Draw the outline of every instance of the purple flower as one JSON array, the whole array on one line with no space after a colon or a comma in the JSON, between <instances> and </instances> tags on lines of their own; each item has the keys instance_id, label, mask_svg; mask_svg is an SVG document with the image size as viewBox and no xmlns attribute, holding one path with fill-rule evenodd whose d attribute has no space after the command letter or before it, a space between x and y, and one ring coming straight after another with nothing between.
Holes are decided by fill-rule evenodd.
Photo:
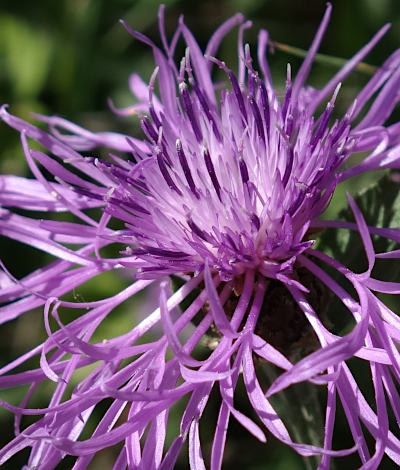
<instances>
[{"instance_id":1,"label":"purple flower","mask_svg":"<svg viewBox=\"0 0 400 470\"><path fill-rule=\"evenodd\" d=\"M57 260L17 281L2 262L0 280L1 322L14 319L40 306L48 339L1 369L0 388L25 387L27 396L17 405L1 400L2 406L15 414L15 438L0 451L0 465L28 446L31 450L27 469L53 470L66 455L76 456L73 470L86 469L98 451L123 442L113 469L172 469L187 440L190 469L205 469L199 431L200 421L212 390L218 390L220 397L218 421L211 433L213 441L209 468L221 469L229 419L235 419L260 441L265 441L265 429L303 456L322 455L319 468L328 470L332 458L357 452L363 469L377 469L384 454L400 465L400 441L389 427L388 413L400 420L398 384L400 380L400 320L376 293L400 294L400 283L377 280L372 274L376 258L399 258L400 250L376 254L372 235L400 242L400 229L369 227L354 199L347 197L356 222L321 220L338 185L364 172L400 167L400 122L384 126L400 97L400 50L395 51L375 73L341 118L334 118L334 106L342 82L364 58L389 28L383 27L321 90L304 85L331 14L329 5L310 49L294 80L288 66L285 93L280 100L272 84L266 57L269 40L265 30L259 32L256 67L242 34L251 24L238 14L217 28L203 53L182 19L170 44L163 27L164 8L160 9L160 30L164 51L125 24L131 35L151 46L157 66L148 86L134 73L129 84L139 103L116 113L140 115L144 139L112 133L92 133L59 117L35 116L50 127L49 134L1 109L1 119L20 132L23 150L34 179L6 175L0 176L0 234L49 253ZM325 427L321 446L295 441L272 402L286 389L302 381L325 389ZM158 307L121 336L98 339L96 332L120 304L152 285L156 287ZM314 244L322 230L331 227L356 232L361 238L368 266L363 273L354 272ZM63 296L99 274L115 270L135 279L115 296L90 302L63 300ZM324 317L324 304L336 296L353 326L343 337L331 331ZM216 55L221 40L235 26L239 27L239 69L237 75ZM343 408L355 444L351 449L334 450L332 444L337 400ZM374 399L371 407L346 362L353 357L369 365ZM165 444L171 406L183 399L188 400L170 446ZM237 381L242 381L256 416L254 420L235 407L234 398ZM47 408L34 409L29 404L43 383L55 382ZM108 160L79 154L79 150L89 151L102 146L125 153L126 158L110 153ZM260 371L268 363L282 372L268 387L260 380ZM227 84L219 91L212 82L212 72L219 68L225 73ZM188 49L178 66L174 61L176 43L182 37ZM25 211L48 212L48 220L21 215ZM210 335L214 346L206 355L199 345ZM362 151L365 158L351 167L349 157ZM23 414L37 417L27 428L21 425ZM75 222L63 221L53 213L73 214ZM94 423L95 410L107 405L100 419ZM76 375L88 365L88 371L76 386ZM40 143L49 153L31 147L31 140ZM313 338L306 349L298 345L309 336ZM373 437L375 448L369 448L366 430Z\"/></svg>"}]
</instances>

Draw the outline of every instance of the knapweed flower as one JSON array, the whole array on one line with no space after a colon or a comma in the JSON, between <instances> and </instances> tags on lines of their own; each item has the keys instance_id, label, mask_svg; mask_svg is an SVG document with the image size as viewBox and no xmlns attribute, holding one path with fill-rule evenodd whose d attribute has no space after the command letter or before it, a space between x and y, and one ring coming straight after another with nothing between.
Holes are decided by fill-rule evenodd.
<instances>
[{"instance_id":1,"label":"knapweed flower","mask_svg":"<svg viewBox=\"0 0 400 470\"><path fill-rule=\"evenodd\" d=\"M221 469L229 421L235 419L260 441L266 441L265 430L304 456L320 455L319 469L328 469L332 458L357 453L363 469L378 468L384 454L400 465L399 428L388 424L390 414L400 421L400 353L400 318L379 298L379 293L400 294L400 283L377 279L372 275L376 258L399 258L399 249L377 254L374 247L376 236L400 242L400 229L369 226L356 202L347 196L355 221L328 221L321 218L339 184L365 172L400 167L400 122L384 126L400 97L400 49L393 53L365 85L342 118L333 114L341 82L353 71L388 29L384 27L320 90L305 84L330 16L330 4L307 55L293 80L288 66L284 93L280 98L272 84L266 56L269 42L267 31L259 31L256 66L242 36L251 23L238 14L218 27L203 53L182 18L170 44L165 36L162 7L159 16L163 51L147 38L125 25L131 35L150 46L157 64L148 86L134 73L129 82L138 103L116 113L139 116L144 139L113 133L93 133L58 117L36 116L49 125L49 134L1 109L1 120L21 133L22 147L33 177L0 176L0 232L4 236L44 251L57 259L19 280L13 277L11 267L2 264L0 321L9 321L41 306L47 340L1 369L0 388L24 387L27 393L21 403L1 402L2 406L15 414L15 438L0 451L0 465L26 447L31 448L27 469L53 470L66 456L76 456L72 469L86 469L98 451L119 444L114 469L172 469L187 442L190 469ZM272 403L282 391L303 382L324 391L325 411L320 443L295 441L283 416ZM367 267L363 272L354 272L315 244L325 228L344 229L359 235ZM116 307L153 284L158 306L154 311L139 312L140 321L124 334L113 337L95 336L105 321L112 320ZM114 296L93 301L62 297L105 271L122 272L133 281ZM200 440L201 419L212 391L219 404L210 453L204 457ZM220 41L236 25L239 31L237 75L217 56ZM355 445L346 449L334 449L333 440L337 402L341 403ZM352 357L369 366L372 393L366 398L347 363ZM336 311L352 325L340 336L325 318L326 305L336 300L344 307ZM30 405L44 382L55 387L47 407L37 409ZM235 408L235 391L240 381L254 413ZM175 403L185 402L177 430L168 426ZM269 384L259 378L266 364L281 372ZM89 154L97 146L121 152L102 159ZM176 43L183 38L187 50L179 64L174 61ZM216 70L226 78L224 86L213 84L212 73ZM206 354L200 347L207 337L213 344ZM73 214L74 220L57 217L53 213ZM364 157L351 164L348 159L356 153ZM23 415L33 415L27 426Z\"/></svg>"}]
</instances>

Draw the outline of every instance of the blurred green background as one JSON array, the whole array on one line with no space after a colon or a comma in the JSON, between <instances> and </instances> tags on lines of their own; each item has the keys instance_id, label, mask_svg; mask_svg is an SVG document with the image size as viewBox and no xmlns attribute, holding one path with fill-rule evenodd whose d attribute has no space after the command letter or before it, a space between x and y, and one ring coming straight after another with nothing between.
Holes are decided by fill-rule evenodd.
<instances>
[{"instance_id":1,"label":"blurred green background","mask_svg":"<svg viewBox=\"0 0 400 470\"><path fill-rule=\"evenodd\" d=\"M29 120L30 111L60 115L94 131L108 130L119 131L140 135L136 117L125 119L114 116L107 106L107 98L111 97L117 106L129 106L132 102L127 83L130 72L137 71L147 81L154 67L151 53L147 47L131 38L117 20L123 18L135 29L139 30L159 43L156 19L158 2L151 0L37 0L2 0L0 7L0 103L9 103L11 112ZM273 40L306 49L310 43L325 9L325 0L242 0L208 1L170 0L166 2L166 26L168 34L173 35L179 15L183 12L187 24L203 47L217 25L239 10L255 23L252 29L245 34L247 39L254 47L259 27L268 29ZM365 61L378 66L400 43L400 2L396 0L333 0L333 13L331 23L322 45L321 52L339 57L349 58L386 22L392 22L393 27ZM303 469L303 462L296 454L278 443L271 437L267 445L261 445L241 431L240 427L233 423L227 448L225 468L253 470L270 470ZM41 324L33 317L25 316L23 320L6 326L0 331L2 364L34 345L43 335ZM0 173L27 174L18 135L4 125L0 125ZM12 243L1 242L2 257L13 262L14 274L22 276L44 261L43 255L30 249L29 255ZM296 57L277 51L269 59L277 88L284 88L287 61L291 63L295 71L300 62ZM107 276L76 295L92 297L109 295L119 288L119 280L112 276ZM344 85L341 91L342 106L348 103L369 76L356 72ZM236 35L231 33L223 44L218 55L233 67L236 63ZM310 83L320 85L337 70L323 63L314 67ZM107 469L112 467L113 451L105 451L90 468ZM7 430L12 431L12 420L9 413L2 411L0 415L1 441L5 443ZM25 460L16 459L3 467L10 470L20 468ZM345 468L357 468L357 460L348 459ZM380 469L398 468L386 460ZM182 458L179 469L187 468L186 460ZM71 461L67 461L61 468L72 468ZM216 408L207 413L215 420Z\"/></svg>"}]
</instances>

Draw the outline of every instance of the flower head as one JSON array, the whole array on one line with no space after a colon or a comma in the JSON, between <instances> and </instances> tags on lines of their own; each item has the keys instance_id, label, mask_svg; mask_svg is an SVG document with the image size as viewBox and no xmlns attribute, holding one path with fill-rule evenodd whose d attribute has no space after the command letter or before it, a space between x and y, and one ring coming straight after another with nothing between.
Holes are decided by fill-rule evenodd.
<instances>
[{"instance_id":1,"label":"flower head","mask_svg":"<svg viewBox=\"0 0 400 470\"><path fill-rule=\"evenodd\" d=\"M190 468L205 468L200 442L199 423L212 390L218 388L221 400L210 459L211 469L221 468L228 425L231 416L262 442L266 440L262 426L303 456L322 455L320 468L329 468L331 457L357 452L365 468L377 468L385 452L395 462L400 463L400 442L388 425L388 404L398 417L399 319L373 292L400 294L400 284L372 278L375 257L397 258L398 251L376 255L371 234L400 242L400 230L369 227L354 199L347 197L356 223L320 220L339 184L366 171L400 167L399 123L384 126L400 96L400 52L393 53L360 92L343 117L334 117L334 104L342 82L388 30L384 27L320 90L304 85L332 11L329 5L306 58L293 80L288 66L284 95L279 99L272 83L266 57L269 38L264 29L259 35L256 66L242 36L250 24L239 14L220 25L203 53L182 18L171 44L167 42L160 8L162 49L125 24L131 34L151 47L157 64L148 86L133 74L129 84L139 103L116 113L139 115L144 139L112 133L92 133L57 117L35 116L49 125L49 134L1 109L0 118L20 132L23 149L34 179L5 175L0 177L1 234L52 254L57 260L17 281L3 264L0 314L4 322L42 305L47 338L41 345L1 369L0 388L29 385L25 399L18 406L2 401L2 405L16 415L16 437L0 451L0 463L26 447L31 447L28 468L53 469L67 455L77 456L73 469L86 469L98 450L124 442L113 468L173 469L184 442L188 441ZM302 381L326 388L325 432L320 444L295 442L272 402L282 391ZM96 331L117 306L152 284L157 286L158 306L125 334L98 341ZM326 227L343 228L360 233L368 265L364 273L355 273L315 245L318 233ZM114 296L92 302L64 300L62 296L101 273L113 270L135 276L133 282ZM336 295L355 326L342 337L331 331L324 317L325 304ZM332 450L336 397L342 402L354 441L353 449ZM346 362L355 356L369 363L375 395L374 408L368 404ZM235 25L239 27L239 69L236 75L216 54L221 40ZM165 443L170 408L183 397L189 397L178 431L168 449ZM48 407L34 410L28 404L38 387L47 380L56 383ZM241 376L258 423L234 407L234 392ZM89 151L101 145L124 153L126 158L110 153L108 159L80 155L79 150ZM265 387L258 368L271 364L282 372ZM174 63L175 45L181 36L188 49L178 65ZM222 69L227 84L218 91L212 80L213 69ZM199 355L196 348L211 333L214 345L207 355ZM107 410L93 429L92 416L103 401L108 400ZM14 208L50 214L44 221L10 210ZM39 356L38 368L17 373L14 369ZM377 444L371 456L361 423L367 428ZM19 427L22 415L36 415L38 419L23 430ZM74 374L89 364L92 370L76 385ZM53 212L74 214L75 222L55 220ZM367 155L361 162L349 167L349 157L361 151ZM65 309L79 311L75 319L68 322ZM29 141L39 142L48 152L32 149ZM105 254L115 243L119 248L115 258ZM331 274L334 270L351 288L347 288ZM87 209L100 208L98 219Z\"/></svg>"}]
</instances>

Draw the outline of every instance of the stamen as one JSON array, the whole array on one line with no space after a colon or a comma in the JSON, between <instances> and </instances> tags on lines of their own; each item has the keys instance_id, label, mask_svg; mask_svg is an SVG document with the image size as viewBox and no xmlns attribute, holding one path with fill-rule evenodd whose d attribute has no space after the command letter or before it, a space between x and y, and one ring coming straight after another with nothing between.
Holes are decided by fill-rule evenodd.
<instances>
[{"instance_id":1,"label":"stamen","mask_svg":"<svg viewBox=\"0 0 400 470\"><path fill-rule=\"evenodd\" d=\"M145 160L149 157L148 156L145 152L141 150L131 138L127 137L126 140L126 141L131 148L131 153L136 160L141 161Z\"/></svg>"},{"instance_id":2,"label":"stamen","mask_svg":"<svg viewBox=\"0 0 400 470\"><path fill-rule=\"evenodd\" d=\"M235 76L232 71L228 70L228 76L231 82L235 96L242 114L246 122L247 122L247 113L244 102L243 96L239 86L239 84Z\"/></svg>"},{"instance_id":3,"label":"stamen","mask_svg":"<svg viewBox=\"0 0 400 470\"><path fill-rule=\"evenodd\" d=\"M282 181L283 186L286 187L287 183L288 183L289 177L292 171L294 159L294 150L292 146L289 146L289 159L286 165L285 172Z\"/></svg>"},{"instance_id":4,"label":"stamen","mask_svg":"<svg viewBox=\"0 0 400 470\"><path fill-rule=\"evenodd\" d=\"M151 122L148 117L144 116L140 121L141 127L147 138L153 142L153 143L157 143L158 135Z\"/></svg>"},{"instance_id":5,"label":"stamen","mask_svg":"<svg viewBox=\"0 0 400 470\"><path fill-rule=\"evenodd\" d=\"M341 120L337 129L334 135L335 136L331 136L331 141L332 145L336 143L342 137L346 130L347 129L349 129L350 125L350 121L347 116L346 114L345 117Z\"/></svg>"},{"instance_id":6,"label":"stamen","mask_svg":"<svg viewBox=\"0 0 400 470\"><path fill-rule=\"evenodd\" d=\"M161 149L164 158L170 167L174 167L171 159L168 153L164 137L163 138L164 133L164 129L161 125L158 130L158 134L157 143L156 147Z\"/></svg>"},{"instance_id":7,"label":"stamen","mask_svg":"<svg viewBox=\"0 0 400 470\"><path fill-rule=\"evenodd\" d=\"M190 256L188 254L183 252L177 251L168 250L160 248L148 246L145 246L144 249L150 254L157 256L162 256L178 258L182 258Z\"/></svg>"},{"instance_id":8,"label":"stamen","mask_svg":"<svg viewBox=\"0 0 400 470\"><path fill-rule=\"evenodd\" d=\"M287 113L285 124L285 132L289 138L291 145L294 145L294 140L295 142L296 135L293 136L293 132L294 122L295 120L293 114L289 113L288 115Z\"/></svg>"},{"instance_id":9,"label":"stamen","mask_svg":"<svg viewBox=\"0 0 400 470\"><path fill-rule=\"evenodd\" d=\"M179 82L180 83L185 81L185 73L186 61L186 57L182 57L181 62L180 60L179 74L178 78Z\"/></svg>"},{"instance_id":10,"label":"stamen","mask_svg":"<svg viewBox=\"0 0 400 470\"><path fill-rule=\"evenodd\" d=\"M270 137L270 108L269 104L268 93L264 83L263 84L262 80L258 80L259 88L261 96L261 100L266 130L268 140Z\"/></svg>"},{"instance_id":11,"label":"stamen","mask_svg":"<svg viewBox=\"0 0 400 470\"><path fill-rule=\"evenodd\" d=\"M157 77L159 69L158 65L154 70L152 74L150 79L148 88L149 90L149 111L154 123L157 129L158 128L162 126L161 122L158 117L155 111L153 101L153 95L155 83L155 81Z\"/></svg>"},{"instance_id":12,"label":"stamen","mask_svg":"<svg viewBox=\"0 0 400 470\"><path fill-rule=\"evenodd\" d=\"M192 68L191 69L190 53L190 49L188 46L185 51L185 58L184 62L185 70L187 74L189 80L189 84L190 83L196 82L195 81Z\"/></svg>"},{"instance_id":13,"label":"stamen","mask_svg":"<svg viewBox=\"0 0 400 470\"><path fill-rule=\"evenodd\" d=\"M260 229L261 225L261 223L259 218L254 212L251 216L251 221L258 231Z\"/></svg>"},{"instance_id":14,"label":"stamen","mask_svg":"<svg viewBox=\"0 0 400 470\"><path fill-rule=\"evenodd\" d=\"M201 143L202 141L202 133L198 123L197 119L193 110L192 101L190 94L188 90L185 82L181 82L179 85L179 89L183 100L183 105L187 115L190 121L193 131L198 142Z\"/></svg>"},{"instance_id":15,"label":"stamen","mask_svg":"<svg viewBox=\"0 0 400 470\"><path fill-rule=\"evenodd\" d=\"M249 44L245 44L245 64L248 70L247 88L248 92L251 96L255 94L255 87L256 81L258 78L258 74L254 69L252 66L252 58L250 52L250 48Z\"/></svg>"},{"instance_id":16,"label":"stamen","mask_svg":"<svg viewBox=\"0 0 400 470\"><path fill-rule=\"evenodd\" d=\"M317 129L311 141L311 146L313 150L317 143L322 137L325 132L327 127L333 111L336 98L341 86L341 83L339 83L335 90L331 100L328 103L325 110L322 114L319 119L319 124Z\"/></svg>"},{"instance_id":17,"label":"stamen","mask_svg":"<svg viewBox=\"0 0 400 470\"><path fill-rule=\"evenodd\" d=\"M292 91L291 72L291 68L290 64L287 64L287 71L286 90L285 97L282 110L282 116L284 120L286 117L290 102L291 98Z\"/></svg>"},{"instance_id":18,"label":"stamen","mask_svg":"<svg viewBox=\"0 0 400 470\"><path fill-rule=\"evenodd\" d=\"M209 122L211 122L214 134L219 142L221 143L222 141L222 137L219 131L218 125L217 124L211 112L205 96L204 95L197 84L194 82L192 85L200 104L204 111Z\"/></svg>"},{"instance_id":19,"label":"stamen","mask_svg":"<svg viewBox=\"0 0 400 470\"><path fill-rule=\"evenodd\" d=\"M187 223L190 229L197 235L205 241L211 243L212 241L212 237L196 225L191 218L187 218Z\"/></svg>"},{"instance_id":20,"label":"stamen","mask_svg":"<svg viewBox=\"0 0 400 470\"><path fill-rule=\"evenodd\" d=\"M208 151L205 147L203 147L202 151L207 170L208 172L216 192L218 197L221 202L221 196L220 194L221 188L217 177L215 171L210 155Z\"/></svg>"},{"instance_id":21,"label":"stamen","mask_svg":"<svg viewBox=\"0 0 400 470\"><path fill-rule=\"evenodd\" d=\"M226 65L225 63L215 58L216 57L206 56L206 58L214 63L226 73L231 82L234 94L236 98L240 110L242 115L247 123L247 113L242 93L239 84L235 75Z\"/></svg>"},{"instance_id":22,"label":"stamen","mask_svg":"<svg viewBox=\"0 0 400 470\"><path fill-rule=\"evenodd\" d=\"M158 128L162 126L162 124L160 120L155 111L154 107L151 105L149 108L150 115L156 127Z\"/></svg>"},{"instance_id":23,"label":"stamen","mask_svg":"<svg viewBox=\"0 0 400 470\"><path fill-rule=\"evenodd\" d=\"M176 141L176 147L179 160L190 189L197 199L200 199L198 192L191 173L186 157L182 147L182 144L179 138Z\"/></svg>"},{"instance_id":24,"label":"stamen","mask_svg":"<svg viewBox=\"0 0 400 470\"><path fill-rule=\"evenodd\" d=\"M150 212L135 202L131 200L127 201L122 201L118 198L110 197L108 201L109 203L120 207L123 208L129 207L129 209L133 209L136 213L137 212L147 215L150 215Z\"/></svg>"},{"instance_id":25,"label":"stamen","mask_svg":"<svg viewBox=\"0 0 400 470\"><path fill-rule=\"evenodd\" d=\"M128 183L137 190L142 193L145 193L146 195L150 195L151 193L147 185L143 182L138 179L132 180L134 179L128 178L127 179L127 183Z\"/></svg>"},{"instance_id":26,"label":"stamen","mask_svg":"<svg viewBox=\"0 0 400 470\"><path fill-rule=\"evenodd\" d=\"M256 125L259 137L265 142L265 137L262 119L261 116L258 106L254 98L254 96L250 95L249 94L248 99L249 103L252 110Z\"/></svg>"},{"instance_id":27,"label":"stamen","mask_svg":"<svg viewBox=\"0 0 400 470\"><path fill-rule=\"evenodd\" d=\"M162 150L158 147L156 149L157 158L157 162L160 169L162 175L170 188L171 189L175 191L182 197L182 193L176 185L172 179L165 164Z\"/></svg>"},{"instance_id":28,"label":"stamen","mask_svg":"<svg viewBox=\"0 0 400 470\"><path fill-rule=\"evenodd\" d=\"M249 180L249 176L247 166L242 156L240 156L239 159L239 167L243 183L247 183Z\"/></svg>"},{"instance_id":29,"label":"stamen","mask_svg":"<svg viewBox=\"0 0 400 470\"><path fill-rule=\"evenodd\" d=\"M237 246L236 245L234 241L229 233L225 233L224 236L230 245L232 249L236 252L237 251L239 251Z\"/></svg>"}]
</instances>

